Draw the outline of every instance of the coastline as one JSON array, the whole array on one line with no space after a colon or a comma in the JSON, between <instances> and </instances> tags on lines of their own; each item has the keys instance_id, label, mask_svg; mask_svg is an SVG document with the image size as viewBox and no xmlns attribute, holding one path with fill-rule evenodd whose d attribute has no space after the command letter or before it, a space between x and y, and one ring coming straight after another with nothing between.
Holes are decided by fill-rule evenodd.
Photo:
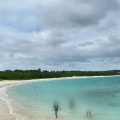
<instances>
[{"instance_id":1,"label":"coastline","mask_svg":"<svg viewBox=\"0 0 120 120\"><path fill-rule=\"evenodd\" d=\"M61 80L66 79L67 81L67 79L82 78L89 78L104 77L115 77L119 76L120 78L120 75L113 75L109 76L82 76L84 77L78 76L69 77L55 78L42 79L38 79L26 80L6 80L0 81L0 91L1 93L5 91L2 91L2 87L3 88L9 87L15 85L28 83L39 82L46 81L57 80ZM6 100L5 102L1 97L0 95L0 107L1 105L0 109L1 113L0 111L0 116L1 120L16 120L16 118L14 114L11 114L10 109L7 103L6 104Z\"/></svg>"},{"instance_id":2,"label":"coastline","mask_svg":"<svg viewBox=\"0 0 120 120\"><path fill-rule=\"evenodd\" d=\"M0 100L0 119L3 120L16 120L15 116L11 115L10 112L10 111L6 103L6 102L1 99Z\"/></svg>"},{"instance_id":3,"label":"coastline","mask_svg":"<svg viewBox=\"0 0 120 120\"><path fill-rule=\"evenodd\" d=\"M111 75L107 76L80 76L66 77L54 78L50 78L38 79L24 80L1 80L0 83L0 88L7 86L19 84L26 83L39 82L46 81L57 80L68 79L81 78L91 78L104 77L118 77L116 76L120 77L120 75Z\"/></svg>"}]
</instances>

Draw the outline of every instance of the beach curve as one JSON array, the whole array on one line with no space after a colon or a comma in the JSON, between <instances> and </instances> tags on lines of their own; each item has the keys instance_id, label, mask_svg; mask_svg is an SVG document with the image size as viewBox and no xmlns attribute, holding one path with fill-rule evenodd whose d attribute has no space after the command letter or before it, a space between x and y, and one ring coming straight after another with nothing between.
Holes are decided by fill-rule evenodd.
<instances>
[{"instance_id":1,"label":"beach curve","mask_svg":"<svg viewBox=\"0 0 120 120\"><path fill-rule=\"evenodd\" d=\"M15 81L17 80L12 81L10 80L0 81L0 93L2 93L3 95L5 92L6 88L11 87L15 85L23 84L27 83L40 82L44 81L59 80L65 79L68 80L66 79L81 78L87 78L89 77L87 76L83 77L79 77L73 76L75 77L70 77L56 78L42 79L27 80L23 80ZM12 110L11 105L10 107L10 102L8 101L5 100L7 99L3 99L2 95L1 97L1 94L0 95L0 103L1 109L0 107L1 111L0 116L1 120L16 120L14 119L18 120L17 116L16 116ZM100 77L112 77L112 76L91 76L88 78ZM116 76L113 76L113 78L114 77Z\"/></svg>"}]
</instances>

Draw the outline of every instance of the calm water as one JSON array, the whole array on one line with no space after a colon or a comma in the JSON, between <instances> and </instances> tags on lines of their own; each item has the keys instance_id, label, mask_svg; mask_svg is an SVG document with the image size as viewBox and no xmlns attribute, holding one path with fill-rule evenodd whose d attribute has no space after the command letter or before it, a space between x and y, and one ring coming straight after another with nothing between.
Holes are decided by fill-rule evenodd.
<instances>
[{"instance_id":1,"label":"calm water","mask_svg":"<svg viewBox=\"0 0 120 120\"><path fill-rule=\"evenodd\" d=\"M53 110L52 112L52 108L54 101L58 102L61 109L58 114L59 117L58 120L119 120L120 116L120 77L103 77L99 78L86 78L65 80L49 81L39 82L24 84L19 85L11 87L7 93L9 94L9 98L12 98L11 103L12 109L13 107L13 112L17 115L19 120L54 120L55 118ZM92 117L87 117L86 114L87 109L91 109L92 113ZM70 100L74 101L74 106L72 109L70 106Z\"/></svg>"}]
</instances>

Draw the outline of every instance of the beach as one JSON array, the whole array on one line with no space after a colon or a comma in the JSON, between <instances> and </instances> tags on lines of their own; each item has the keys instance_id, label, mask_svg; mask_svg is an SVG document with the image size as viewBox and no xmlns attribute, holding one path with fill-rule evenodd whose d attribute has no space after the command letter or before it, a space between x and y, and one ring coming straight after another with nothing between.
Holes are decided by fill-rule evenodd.
<instances>
[{"instance_id":1,"label":"beach","mask_svg":"<svg viewBox=\"0 0 120 120\"><path fill-rule=\"evenodd\" d=\"M3 120L16 120L15 116L11 115L10 112L10 111L5 101L4 101L0 99L0 119Z\"/></svg>"},{"instance_id":2,"label":"beach","mask_svg":"<svg viewBox=\"0 0 120 120\"><path fill-rule=\"evenodd\" d=\"M0 119L3 120L16 120L16 117L15 116L10 114L10 110L6 102L2 99L1 98L0 96ZM18 81L0 81L0 89L1 89L6 86L12 85L20 82Z\"/></svg>"},{"instance_id":3,"label":"beach","mask_svg":"<svg viewBox=\"0 0 120 120\"><path fill-rule=\"evenodd\" d=\"M49 79L39 79L35 80L37 79L33 80L6 80L0 81L0 90L4 87L12 86L18 84L28 83L33 82L44 81L57 80L66 79L64 78L51 78ZM2 100L0 96L0 120L16 120L16 117L10 113L10 110L6 102L5 100L4 102L3 98ZM66 78L70 79L71 77L69 77L65 78L68 79ZM76 78L74 77L72 77L72 78Z\"/></svg>"},{"instance_id":4,"label":"beach","mask_svg":"<svg viewBox=\"0 0 120 120\"><path fill-rule=\"evenodd\" d=\"M88 78L87 76L85 77L77 77L73 76L75 77L60 78L56 78L44 79L39 79L35 80L37 79L33 80L18 80L20 81L14 80L15 81L11 80L6 80L0 81L0 90L2 93L1 89L3 89L5 87L11 86L19 84L29 83L41 81L45 81L56 80L66 79L81 78ZM2 98L1 100L1 95L0 98L0 112L1 110L0 115L0 119L3 120L16 120L16 116L13 115L15 114L11 114L10 111L9 107L6 102L6 100L5 102ZM90 78L94 78L99 76L94 76L93 77L89 77ZM104 77L106 76L100 76L100 77ZM106 77L110 77L111 76L107 76Z\"/></svg>"}]
</instances>

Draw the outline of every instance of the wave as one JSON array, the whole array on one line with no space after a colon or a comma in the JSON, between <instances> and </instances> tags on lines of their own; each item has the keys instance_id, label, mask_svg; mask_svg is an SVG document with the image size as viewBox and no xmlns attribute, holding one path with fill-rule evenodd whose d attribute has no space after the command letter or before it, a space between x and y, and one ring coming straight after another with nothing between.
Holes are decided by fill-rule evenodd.
<instances>
[{"instance_id":1,"label":"wave","mask_svg":"<svg viewBox=\"0 0 120 120\"><path fill-rule=\"evenodd\" d=\"M0 99L4 101L7 105L9 109L11 115L13 115L16 119L17 120L27 120L29 119L25 116L21 115L21 114L16 112L17 110L17 108L12 104L16 102L12 99L10 97L7 93L7 90L14 85L10 85L12 86L7 86L0 88Z\"/></svg>"}]
</instances>

